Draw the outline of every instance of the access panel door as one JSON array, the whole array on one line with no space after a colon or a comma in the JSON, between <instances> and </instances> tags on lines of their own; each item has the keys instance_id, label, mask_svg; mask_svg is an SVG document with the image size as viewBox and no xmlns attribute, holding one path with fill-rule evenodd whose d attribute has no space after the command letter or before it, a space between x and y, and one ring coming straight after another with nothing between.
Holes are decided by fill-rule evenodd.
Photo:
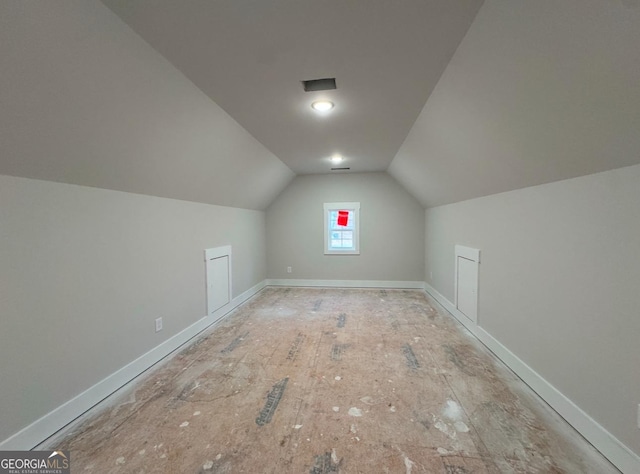
<instances>
[{"instance_id":1,"label":"access panel door","mask_svg":"<svg viewBox=\"0 0 640 474\"><path fill-rule=\"evenodd\" d=\"M212 315L216 311L229 303L231 299L231 250L230 246L219 247L219 248L205 250L206 272L207 298L207 307L208 315Z\"/></svg>"},{"instance_id":2,"label":"access panel door","mask_svg":"<svg viewBox=\"0 0 640 474\"><path fill-rule=\"evenodd\" d=\"M477 322L477 297L478 275L478 267L477 263L462 257L458 257L458 305L458 309L473 322Z\"/></svg>"},{"instance_id":3,"label":"access panel door","mask_svg":"<svg viewBox=\"0 0 640 474\"><path fill-rule=\"evenodd\" d=\"M478 290L479 268L479 250L460 246L456 246L456 282L455 286L456 296L456 308L470 320L477 324L478 316Z\"/></svg>"}]
</instances>

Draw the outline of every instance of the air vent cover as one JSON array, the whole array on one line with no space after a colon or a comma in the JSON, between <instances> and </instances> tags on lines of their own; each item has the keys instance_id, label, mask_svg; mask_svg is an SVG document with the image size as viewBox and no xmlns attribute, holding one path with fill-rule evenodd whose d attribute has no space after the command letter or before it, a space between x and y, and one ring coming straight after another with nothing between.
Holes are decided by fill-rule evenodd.
<instances>
[{"instance_id":1,"label":"air vent cover","mask_svg":"<svg viewBox=\"0 0 640 474\"><path fill-rule=\"evenodd\" d=\"M337 88L335 78L325 78L319 79L302 81L305 92L315 91L332 90Z\"/></svg>"}]
</instances>

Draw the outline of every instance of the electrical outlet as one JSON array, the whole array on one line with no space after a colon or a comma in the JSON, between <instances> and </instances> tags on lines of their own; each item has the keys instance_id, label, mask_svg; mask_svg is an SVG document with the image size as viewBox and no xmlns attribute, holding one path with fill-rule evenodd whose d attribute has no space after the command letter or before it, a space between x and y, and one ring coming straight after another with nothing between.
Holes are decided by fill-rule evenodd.
<instances>
[{"instance_id":1,"label":"electrical outlet","mask_svg":"<svg viewBox=\"0 0 640 474\"><path fill-rule=\"evenodd\" d=\"M287 268L287 273L292 273L292 268L293 267L289 266Z\"/></svg>"},{"instance_id":2,"label":"electrical outlet","mask_svg":"<svg viewBox=\"0 0 640 474\"><path fill-rule=\"evenodd\" d=\"M163 328L163 322L162 317L155 319L155 330L156 332L160 332Z\"/></svg>"}]
</instances>

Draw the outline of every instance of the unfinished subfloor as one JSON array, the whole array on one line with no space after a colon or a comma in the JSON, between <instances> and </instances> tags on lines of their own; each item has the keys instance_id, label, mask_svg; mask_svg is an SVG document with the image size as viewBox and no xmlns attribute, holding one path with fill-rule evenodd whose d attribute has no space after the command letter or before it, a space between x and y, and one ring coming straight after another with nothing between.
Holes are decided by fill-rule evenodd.
<instances>
[{"instance_id":1,"label":"unfinished subfloor","mask_svg":"<svg viewBox=\"0 0 640 474\"><path fill-rule=\"evenodd\" d=\"M414 473L609 473L618 472L553 411L447 313L419 291L392 290L267 288L176 356L162 364L108 407L85 420L54 447L71 450L73 473Z\"/></svg>"}]
</instances>

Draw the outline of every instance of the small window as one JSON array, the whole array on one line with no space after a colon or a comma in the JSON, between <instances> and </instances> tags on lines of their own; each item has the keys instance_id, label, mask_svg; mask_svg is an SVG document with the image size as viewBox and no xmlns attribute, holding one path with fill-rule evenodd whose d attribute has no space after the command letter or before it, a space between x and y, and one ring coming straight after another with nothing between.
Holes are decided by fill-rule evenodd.
<instances>
[{"instance_id":1,"label":"small window","mask_svg":"<svg viewBox=\"0 0 640 474\"><path fill-rule=\"evenodd\" d=\"M325 246L324 253L337 255L342 254L359 254L359 218L360 202L344 202L340 203L324 203L324 236Z\"/></svg>"}]
</instances>

